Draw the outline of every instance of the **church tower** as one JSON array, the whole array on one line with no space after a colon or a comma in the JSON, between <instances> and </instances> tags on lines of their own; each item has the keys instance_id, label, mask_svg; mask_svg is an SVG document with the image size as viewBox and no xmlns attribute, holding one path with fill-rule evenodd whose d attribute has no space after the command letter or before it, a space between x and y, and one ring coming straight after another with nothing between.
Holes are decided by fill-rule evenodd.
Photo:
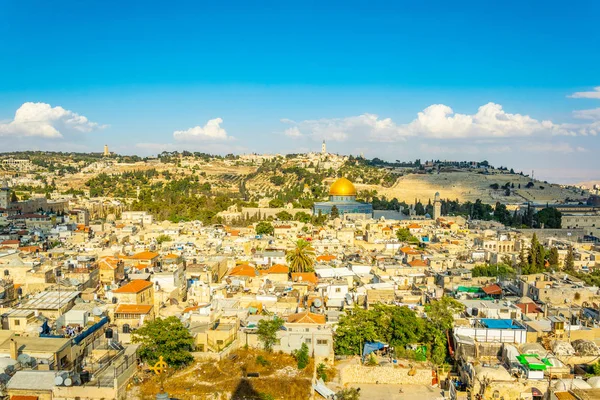
<instances>
[{"instance_id":1,"label":"church tower","mask_svg":"<svg viewBox=\"0 0 600 400\"><path fill-rule=\"evenodd\" d=\"M322 145L321 153L324 155L327 154L326 145L325 140L323 140Z\"/></svg>"},{"instance_id":2,"label":"church tower","mask_svg":"<svg viewBox=\"0 0 600 400\"><path fill-rule=\"evenodd\" d=\"M436 192L434 197L433 212L433 219L436 220L441 217L441 200L439 192Z\"/></svg>"},{"instance_id":3,"label":"church tower","mask_svg":"<svg viewBox=\"0 0 600 400\"><path fill-rule=\"evenodd\" d=\"M0 208L4 208L5 209L9 208L9 207L11 200L11 192L8 186L8 183L6 179L4 179L1 187L0 188Z\"/></svg>"}]
</instances>

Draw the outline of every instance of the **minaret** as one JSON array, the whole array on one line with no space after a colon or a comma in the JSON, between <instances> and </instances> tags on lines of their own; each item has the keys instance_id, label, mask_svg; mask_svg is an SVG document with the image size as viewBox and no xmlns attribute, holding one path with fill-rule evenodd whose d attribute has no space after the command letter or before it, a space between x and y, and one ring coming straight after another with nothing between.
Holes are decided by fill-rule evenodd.
<instances>
[{"instance_id":1,"label":"minaret","mask_svg":"<svg viewBox=\"0 0 600 400\"><path fill-rule=\"evenodd\" d=\"M436 192L434 197L433 212L433 219L436 220L441 217L441 201L439 192Z\"/></svg>"},{"instance_id":2,"label":"minaret","mask_svg":"<svg viewBox=\"0 0 600 400\"><path fill-rule=\"evenodd\" d=\"M3 181L2 185L0 188L0 208L4 208L5 209L9 208L9 206L11 198L11 192L9 187L8 186L8 182L5 177Z\"/></svg>"},{"instance_id":3,"label":"minaret","mask_svg":"<svg viewBox=\"0 0 600 400\"><path fill-rule=\"evenodd\" d=\"M324 155L327 154L326 145L325 140L323 140L322 145L321 153Z\"/></svg>"},{"instance_id":4,"label":"minaret","mask_svg":"<svg viewBox=\"0 0 600 400\"><path fill-rule=\"evenodd\" d=\"M105 144L104 147L104 154L103 152L104 157L108 157L110 154L109 150L108 145Z\"/></svg>"}]
</instances>

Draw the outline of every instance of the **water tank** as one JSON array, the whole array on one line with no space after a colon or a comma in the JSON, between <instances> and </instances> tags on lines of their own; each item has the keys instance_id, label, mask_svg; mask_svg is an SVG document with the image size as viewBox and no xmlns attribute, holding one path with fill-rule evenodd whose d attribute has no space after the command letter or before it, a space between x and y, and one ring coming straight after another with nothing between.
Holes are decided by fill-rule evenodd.
<instances>
[{"instance_id":1,"label":"water tank","mask_svg":"<svg viewBox=\"0 0 600 400\"><path fill-rule=\"evenodd\" d=\"M473 308L472 311L472 316L477 317L479 312L478 308Z\"/></svg>"},{"instance_id":2,"label":"water tank","mask_svg":"<svg viewBox=\"0 0 600 400\"><path fill-rule=\"evenodd\" d=\"M113 337L113 332L112 328L107 328L105 332L105 338L110 339L114 338Z\"/></svg>"},{"instance_id":3,"label":"water tank","mask_svg":"<svg viewBox=\"0 0 600 400\"><path fill-rule=\"evenodd\" d=\"M82 370L80 374L81 383L84 384L89 382L90 380L90 372L86 370Z\"/></svg>"},{"instance_id":4,"label":"water tank","mask_svg":"<svg viewBox=\"0 0 600 400\"><path fill-rule=\"evenodd\" d=\"M168 394L163 391L160 392L162 393L158 393L155 398L157 400L169 400L170 398Z\"/></svg>"}]
</instances>

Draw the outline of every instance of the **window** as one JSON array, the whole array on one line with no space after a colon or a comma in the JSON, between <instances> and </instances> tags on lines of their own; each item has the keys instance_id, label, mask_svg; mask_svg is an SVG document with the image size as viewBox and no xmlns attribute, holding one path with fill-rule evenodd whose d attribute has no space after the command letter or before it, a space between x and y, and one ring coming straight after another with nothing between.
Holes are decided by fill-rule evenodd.
<instances>
[{"instance_id":1,"label":"window","mask_svg":"<svg viewBox=\"0 0 600 400\"><path fill-rule=\"evenodd\" d=\"M305 339L304 341L307 345L312 343L312 339L310 338Z\"/></svg>"},{"instance_id":2,"label":"window","mask_svg":"<svg viewBox=\"0 0 600 400\"><path fill-rule=\"evenodd\" d=\"M341 288L337 287L339 288L335 288L335 292L338 293L342 292L341 291Z\"/></svg>"},{"instance_id":3,"label":"window","mask_svg":"<svg viewBox=\"0 0 600 400\"><path fill-rule=\"evenodd\" d=\"M14 321L14 325L16 326L20 326L20 321L21 320L17 319Z\"/></svg>"},{"instance_id":4,"label":"window","mask_svg":"<svg viewBox=\"0 0 600 400\"><path fill-rule=\"evenodd\" d=\"M326 339L317 339L317 345L326 345L328 344L328 340Z\"/></svg>"},{"instance_id":5,"label":"window","mask_svg":"<svg viewBox=\"0 0 600 400\"><path fill-rule=\"evenodd\" d=\"M225 342L222 340L217 340L217 344L220 345L221 345Z\"/></svg>"}]
</instances>

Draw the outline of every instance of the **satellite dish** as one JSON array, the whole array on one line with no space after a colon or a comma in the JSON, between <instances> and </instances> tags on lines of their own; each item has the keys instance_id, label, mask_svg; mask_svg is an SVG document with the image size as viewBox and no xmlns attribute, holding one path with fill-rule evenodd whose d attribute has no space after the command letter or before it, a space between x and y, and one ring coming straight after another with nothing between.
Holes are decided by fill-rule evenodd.
<instances>
[{"instance_id":1,"label":"satellite dish","mask_svg":"<svg viewBox=\"0 0 600 400\"><path fill-rule=\"evenodd\" d=\"M322 301L320 299L316 299L313 301L313 305L317 308L322 306Z\"/></svg>"},{"instance_id":2,"label":"satellite dish","mask_svg":"<svg viewBox=\"0 0 600 400\"><path fill-rule=\"evenodd\" d=\"M54 378L54 382L56 386L62 386L64 382L64 380L62 376L58 375Z\"/></svg>"},{"instance_id":3,"label":"satellite dish","mask_svg":"<svg viewBox=\"0 0 600 400\"><path fill-rule=\"evenodd\" d=\"M38 329L38 333L42 334L44 330L44 328L40 326Z\"/></svg>"},{"instance_id":4,"label":"satellite dish","mask_svg":"<svg viewBox=\"0 0 600 400\"><path fill-rule=\"evenodd\" d=\"M78 279L74 278L71 279L71 283L73 286L77 286L81 284L80 283Z\"/></svg>"},{"instance_id":5,"label":"satellite dish","mask_svg":"<svg viewBox=\"0 0 600 400\"><path fill-rule=\"evenodd\" d=\"M94 307L92 311L92 314L96 316L101 316L103 312L102 311L99 307Z\"/></svg>"},{"instance_id":6,"label":"satellite dish","mask_svg":"<svg viewBox=\"0 0 600 400\"><path fill-rule=\"evenodd\" d=\"M71 378L69 377L67 377L64 381L64 385L67 386L72 386L73 382Z\"/></svg>"}]
</instances>

